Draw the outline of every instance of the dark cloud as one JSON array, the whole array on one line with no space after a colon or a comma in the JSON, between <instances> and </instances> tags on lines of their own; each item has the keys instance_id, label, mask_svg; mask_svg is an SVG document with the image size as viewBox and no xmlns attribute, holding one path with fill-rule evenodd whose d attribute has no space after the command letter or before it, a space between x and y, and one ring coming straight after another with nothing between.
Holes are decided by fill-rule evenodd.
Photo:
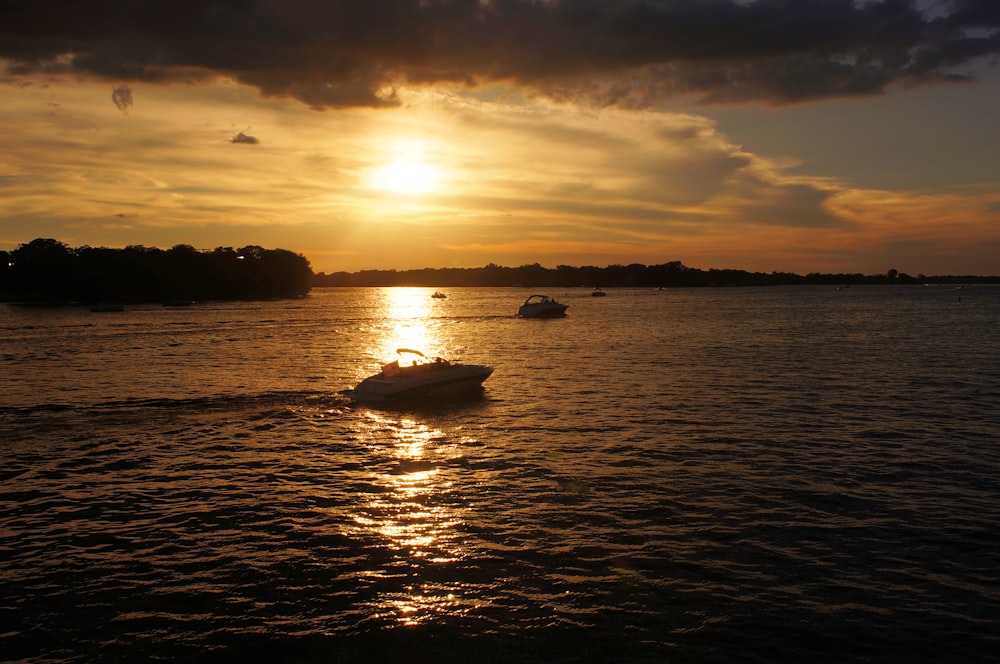
<instances>
[{"instance_id":1,"label":"dark cloud","mask_svg":"<svg viewBox=\"0 0 1000 664\"><path fill-rule=\"evenodd\" d=\"M893 85L963 79L979 60L1000 53L1000 3L995 0L773 0L215 0L9 0L0 4L0 57L8 60L7 74L71 72L121 81L196 81L224 75L258 88L263 95L292 97L316 108L398 106L395 86L446 83L468 85L507 80L556 97L625 106L644 106L674 95L690 95L706 102L753 101L784 103L835 96L873 94Z\"/></svg>"},{"instance_id":2,"label":"dark cloud","mask_svg":"<svg viewBox=\"0 0 1000 664\"><path fill-rule=\"evenodd\" d=\"M241 131L236 134L232 139L230 139L232 143L239 144L246 144L255 145L259 143L259 140L255 137L247 134Z\"/></svg>"},{"instance_id":3,"label":"dark cloud","mask_svg":"<svg viewBox=\"0 0 1000 664\"><path fill-rule=\"evenodd\" d=\"M112 92L112 101L122 113L127 113L134 103L132 91L129 87L122 85L114 88Z\"/></svg>"}]
</instances>

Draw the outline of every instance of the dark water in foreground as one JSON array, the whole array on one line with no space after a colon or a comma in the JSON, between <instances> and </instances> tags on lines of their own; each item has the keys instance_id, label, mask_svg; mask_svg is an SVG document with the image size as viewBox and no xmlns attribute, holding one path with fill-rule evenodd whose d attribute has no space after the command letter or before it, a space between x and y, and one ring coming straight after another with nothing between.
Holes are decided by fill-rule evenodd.
<instances>
[{"instance_id":1,"label":"dark water in foreground","mask_svg":"<svg viewBox=\"0 0 1000 664\"><path fill-rule=\"evenodd\" d=\"M440 302L423 289L319 290L301 302L203 303L190 308L134 307L123 313L0 307L0 660L39 662L162 661L653 662L992 661L1000 643L1000 290L908 287L810 288L616 291L595 299L585 290L549 293L572 304L566 319L539 322L511 317L528 291L454 289ZM371 372L399 345L496 367L482 399L432 408L384 411L354 405L336 393Z\"/></svg>"}]
</instances>

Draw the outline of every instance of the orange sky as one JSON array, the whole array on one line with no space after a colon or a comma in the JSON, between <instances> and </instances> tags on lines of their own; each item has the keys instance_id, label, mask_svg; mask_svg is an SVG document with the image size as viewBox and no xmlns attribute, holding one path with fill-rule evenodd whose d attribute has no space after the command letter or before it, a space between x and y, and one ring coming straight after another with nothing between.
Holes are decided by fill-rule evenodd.
<instances>
[{"instance_id":1,"label":"orange sky","mask_svg":"<svg viewBox=\"0 0 1000 664\"><path fill-rule=\"evenodd\" d=\"M679 261L693 267L799 272L884 272L891 267L911 274L1000 274L1000 134L992 110L1000 106L1000 80L988 57L969 63L979 78L960 83L937 80L903 86L903 77L872 90L792 95L788 88L744 99L707 89L636 99L637 84L620 101L608 102L616 81L664 74L633 68L610 71L580 58L581 71L485 76L471 83L411 72L390 89L346 101L310 97L301 86L205 66L199 76L135 77L78 67L32 66L21 56L0 50L0 86L0 249L10 250L37 237L52 237L72 246L266 246L305 254L315 271L500 265L598 265Z\"/></svg>"}]
</instances>

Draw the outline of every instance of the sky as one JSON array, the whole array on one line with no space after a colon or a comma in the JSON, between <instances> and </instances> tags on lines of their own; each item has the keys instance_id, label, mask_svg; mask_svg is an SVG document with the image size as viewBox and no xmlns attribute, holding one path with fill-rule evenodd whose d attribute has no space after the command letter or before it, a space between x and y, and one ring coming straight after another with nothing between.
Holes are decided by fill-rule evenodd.
<instances>
[{"instance_id":1,"label":"sky","mask_svg":"<svg viewBox=\"0 0 1000 664\"><path fill-rule=\"evenodd\" d=\"M691 267L810 273L1000 275L1000 2L990 0L219 0L0 0L0 250L12 250L41 236L75 247L263 246L302 253L316 272L540 264L546 267L681 262Z\"/></svg>"}]
</instances>

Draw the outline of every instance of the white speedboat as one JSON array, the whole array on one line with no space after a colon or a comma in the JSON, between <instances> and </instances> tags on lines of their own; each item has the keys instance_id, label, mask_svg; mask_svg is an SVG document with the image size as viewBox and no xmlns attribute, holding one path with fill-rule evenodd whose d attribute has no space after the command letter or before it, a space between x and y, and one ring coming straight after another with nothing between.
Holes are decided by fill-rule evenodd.
<instances>
[{"instance_id":1,"label":"white speedboat","mask_svg":"<svg viewBox=\"0 0 1000 664\"><path fill-rule=\"evenodd\" d=\"M547 318L564 316L569 305L563 304L545 295L536 295L529 296L518 310L518 316L526 318Z\"/></svg>"},{"instance_id":2,"label":"white speedboat","mask_svg":"<svg viewBox=\"0 0 1000 664\"><path fill-rule=\"evenodd\" d=\"M480 389L482 384L493 372L493 367L452 362L438 357L428 358L420 351L409 349L398 349L399 359L384 365L380 372L366 378L353 389L342 391L343 394L359 401L380 402L392 402L423 399L431 397L461 396Z\"/></svg>"}]
</instances>

